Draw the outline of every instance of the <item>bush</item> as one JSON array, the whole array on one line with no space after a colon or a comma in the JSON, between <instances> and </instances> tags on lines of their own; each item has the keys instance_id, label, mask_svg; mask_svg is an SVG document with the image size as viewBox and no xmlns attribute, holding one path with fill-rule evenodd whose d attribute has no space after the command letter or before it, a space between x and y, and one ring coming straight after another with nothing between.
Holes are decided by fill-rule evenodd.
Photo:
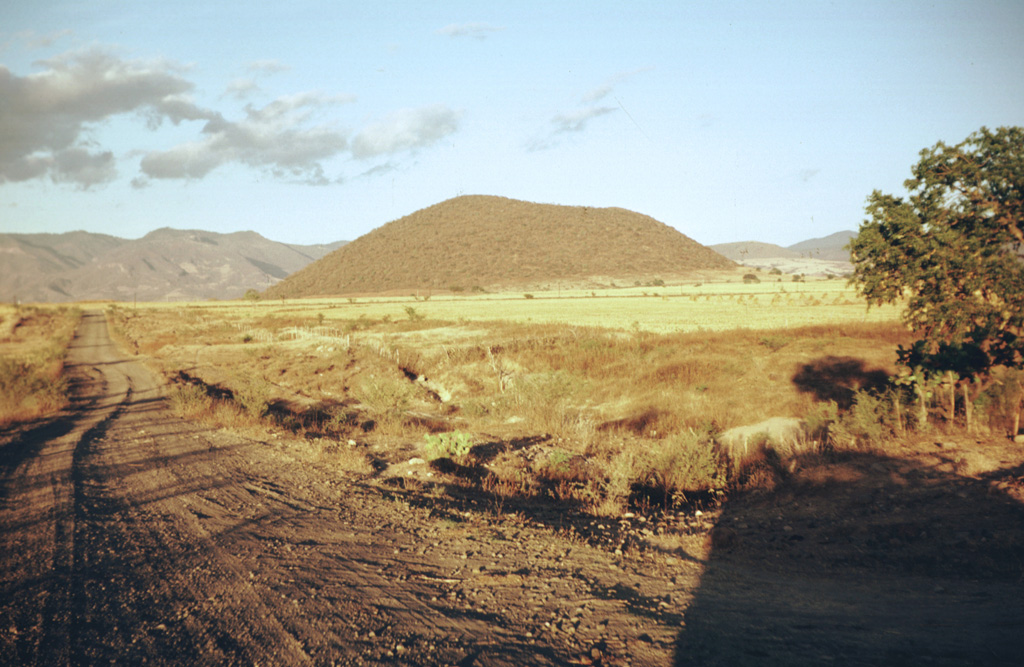
<instances>
[{"instance_id":1,"label":"bush","mask_svg":"<svg viewBox=\"0 0 1024 667\"><path fill-rule=\"evenodd\" d=\"M743 282L747 284L758 283L761 281L755 274L749 273L743 276Z\"/></svg>"},{"instance_id":2,"label":"bush","mask_svg":"<svg viewBox=\"0 0 1024 667\"><path fill-rule=\"evenodd\" d=\"M209 414L213 406L213 400L200 385L182 385L170 392L168 399L172 411L182 417L195 418Z\"/></svg>"},{"instance_id":3,"label":"bush","mask_svg":"<svg viewBox=\"0 0 1024 667\"><path fill-rule=\"evenodd\" d=\"M235 400L247 415L254 420L262 419L269 410L270 389L268 384L261 379L252 378L245 381L239 390L235 391Z\"/></svg>"},{"instance_id":4,"label":"bush","mask_svg":"<svg viewBox=\"0 0 1024 667\"><path fill-rule=\"evenodd\" d=\"M465 462L469 455L473 446L472 440L468 434L457 431L425 435L425 452L428 459L433 460L445 458L451 459L457 462Z\"/></svg>"},{"instance_id":5,"label":"bush","mask_svg":"<svg viewBox=\"0 0 1024 667\"><path fill-rule=\"evenodd\" d=\"M854 396L853 405L831 428L832 444L843 448L860 449L871 449L892 438L895 422L892 402L865 391L857 391Z\"/></svg>"},{"instance_id":6,"label":"bush","mask_svg":"<svg viewBox=\"0 0 1024 667\"><path fill-rule=\"evenodd\" d=\"M788 336L780 334L769 334L760 337L759 344L773 351L776 351L784 347L790 343L792 339Z\"/></svg>"},{"instance_id":7,"label":"bush","mask_svg":"<svg viewBox=\"0 0 1024 667\"><path fill-rule=\"evenodd\" d=\"M381 426L388 427L395 427L401 425L404 420L404 414L410 404L412 396L412 389L407 381L379 378L372 378L355 387L354 393L357 399L366 406L375 417Z\"/></svg>"},{"instance_id":8,"label":"bush","mask_svg":"<svg viewBox=\"0 0 1024 667\"><path fill-rule=\"evenodd\" d=\"M0 424L20 418L32 418L37 415L60 409L66 402L68 387L67 380L59 375L61 367L59 360L42 358L33 360L19 360L0 356Z\"/></svg>"},{"instance_id":9,"label":"bush","mask_svg":"<svg viewBox=\"0 0 1024 667\"><path fill-rule=\"evenodd\" d=\"M725 486L727 479L727 464L711 442L694 432L687 432L660 441L651 448L642 480L647 487L653 489L668 503L675 498L685 499L687 493L707 491Z\"/></svg>"}]
</instances>

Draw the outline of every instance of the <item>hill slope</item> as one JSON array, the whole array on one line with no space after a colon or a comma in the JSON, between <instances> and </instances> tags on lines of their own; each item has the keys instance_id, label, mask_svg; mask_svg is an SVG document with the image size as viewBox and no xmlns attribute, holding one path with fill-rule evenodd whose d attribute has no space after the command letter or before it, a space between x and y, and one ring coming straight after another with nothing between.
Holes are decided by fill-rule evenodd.
<instances>
[{"instance_id":1,"label":"hill slope","mask_svg":"<svg viewBox=\"0 0 1024 667\"><path fill-rule=\"evenodd\" d=\"M841 231L825 237L806 240L786 247L754 241L718 244L709 247L742 265L764 269L778 269L785 273L823 276L849 274L853 269L848 251L844 248L857 233L850 231Z\"/></svg>"},{"instance_id":2,"label":"hill slope","mask_svg":"<svg viewBox=\"0 0 1024 667\"><path fill-rule=\"evenodd\" d=\"M475 286L539 285L596 278L611 279L655 278L708 269L734 268L734 263L653 218L623 209L579 207L538 204L492 196L461 196L421 210L387 224L359 238L270 288L265 295L273 298L415 289L471 288Z\"/></svg>"},{"instance_id":3,"label":"hill slope","mask_svg":"<svg viewBox=\"0 0 1024 667\"><path fill-rule=\"evenodd\" d=\"M857 237L857 232L849 231L841 231L825 237L812 239L789 246L788 249L804 257L825 260L850 262L850 252L845 248L852 238Z\"/></svg>"},{"instance_id":4,"label":"hill slope","mask_svg":"<svg viewBox=\"0 0 1024 667\"><path fill-rule=\"evenodd\" d=\"M724 256L737 262L744 263L750 260L768 258L795 258L801 256L796 252L775 244L753 241L739 242L716 244L708 246Z\"/></svg>"},{"instance_id":5,"label":"hill slope","mask_svg":"<svg viewBox=\"0 0 1024 667\"><path fill-rule=\"evenodd\" d=\"M0 300L55 302L104 299L127 300L225 299L241 297L249 288L262 289L339 247L339 243L313 246L288 245L269 240L254 232L223 234L193 230L177 230L165 228L152 232L141 239L128 240L106 235L83 232L60 234L0 234Z\"/></svg>"}]
</instances>

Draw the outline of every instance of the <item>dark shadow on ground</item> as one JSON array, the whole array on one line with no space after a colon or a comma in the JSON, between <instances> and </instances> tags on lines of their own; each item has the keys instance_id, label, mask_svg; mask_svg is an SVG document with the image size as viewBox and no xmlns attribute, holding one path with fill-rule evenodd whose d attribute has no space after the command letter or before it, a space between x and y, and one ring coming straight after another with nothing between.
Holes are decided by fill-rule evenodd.
<instances>
[{"instance_id":1,"label":"dark shadow on ground","mask_svg":"<svg viewBox=\"0 0 1024 667\"><path fill-rule=\"evenodd\" d=\"M697 595L687 609L676 647L676 665L907 665L1020 664L1024 638L1024 507L1019 501L1024 469L1011 466L974 477L959 476L937 457L892 458L876 454L847 454L825 466L812 461L771 493L750 494L728 501L712 534L712 549Z\"/></svg>"},{"instance_id":2,"label":"dark shadow on ground","mask_svg":"<svg viewBox=\"0 0 1024 667\"><path fill-rule=\"evenodd\" d=\"M799 391L812 394L819 401L835 401L842 410L851 407L855 393L859 390L878 390L886 388L889 378L888 374L880 369L868 370L863 360L851 357L839 357L830 355L815 360L801 366L791 380Z\"/></svg>"}]
</instances>

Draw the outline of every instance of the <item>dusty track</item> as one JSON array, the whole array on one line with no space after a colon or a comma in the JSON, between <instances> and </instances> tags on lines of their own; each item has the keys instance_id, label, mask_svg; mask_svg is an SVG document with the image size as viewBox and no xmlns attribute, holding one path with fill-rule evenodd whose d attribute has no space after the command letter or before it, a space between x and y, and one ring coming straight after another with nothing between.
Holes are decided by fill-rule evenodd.
<instances>
[{"instance_id":1,"label":"dusty track","mask_svg":"<svg viewBox=\"0 0 1024 667\"><path fill-rule=\"evenodd\" d=\"M772 492L743 495L702 517L677 515L650 522L597 520L542 506L502 507L516 516L495 516L494 498L433 497L429 490L364 484L311 455L306 443L246 438L184 422L165 409L160 384L139 362L127 359L111 344L102 313L87 314L69 353L76 400L58 419L0 437L0 665L182 664L209 665L458 664L747 665L1020 664L1024 637L1024 452L1018 445L969 438L928 440L883 454L851 454L831 462L811 461Z\"/></svg>"},{"instance_id":2,"label":"dusty track","mask_svg":"<svg viewBox=\"0 0 1024 667\"><path fill-rule=\"evenodd\" d=\"M665 603L665 581L602 550L553 534L550 526L523 521L492 525L450 509L442 512L393 498L303 460L299 450L207 430L173 417L164 406L157 381L140 363L124 358L110 342L103 314L88 313L72 345L68 362L78 396L72 410L57 420L21 433L4 447L2 457L0 663L27 665L143 664L354 664L382 662L488 664L560 664L629 655L637 663L670 663L682 600ZM693 565L679 570L680 589L691 591L699 571Z\"/></svg>"}]
</instances>

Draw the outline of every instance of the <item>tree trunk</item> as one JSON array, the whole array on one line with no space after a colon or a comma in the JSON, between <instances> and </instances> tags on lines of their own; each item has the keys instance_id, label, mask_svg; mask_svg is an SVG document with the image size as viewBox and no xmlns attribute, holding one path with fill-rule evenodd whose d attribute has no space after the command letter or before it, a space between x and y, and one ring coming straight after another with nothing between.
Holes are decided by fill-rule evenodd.
<instances>
[{"instance_id":1,"label":"tree trunk","mask_svg":"<svg viewBox=\"0 0 1024 667\"><path fill-rule=\"evenodd\" d=\"M950 371L947 375L949 383L949 394L948 417L949 424L953 424L955 417L955 403L956 385L953 377L953 373Z\"/></svg>"},{"instance_id":2,"label":"tree trunk","mask_svg":"<svg viewBox=\"0 0 1024 667\"><path fill-rule=\"evenodd\" d=\"M1013 426L1013 430L1010 438L1016 438L1019 432L1020 426L1020 421L1022 405L1024 405L1024 394L1019 394L1014 415Z\"/></svg>"},{"instance_id":3,"label":"tree trunk","mask_svg":"<svg viewBox=\"0 0 1024 667\"><path fill-rule=\"evenodd\" d=\"M923 382L917 382L915 385L919 400L918 423L919 429L924 429L927 424L926 387L924 387Z\"/></svg>"},{"instance_id":4,"label":"tree trunk","mask_svg":"<svg viewBox=\"0 0 1024 667\"><path fill-rule=\"evenodd\" d=\"M972 429L973 405L970 399L969 392L969 386L966 382L963 386L963 395L965 410L966 428L969 434Z\"/></svg>"}]
</instances>

